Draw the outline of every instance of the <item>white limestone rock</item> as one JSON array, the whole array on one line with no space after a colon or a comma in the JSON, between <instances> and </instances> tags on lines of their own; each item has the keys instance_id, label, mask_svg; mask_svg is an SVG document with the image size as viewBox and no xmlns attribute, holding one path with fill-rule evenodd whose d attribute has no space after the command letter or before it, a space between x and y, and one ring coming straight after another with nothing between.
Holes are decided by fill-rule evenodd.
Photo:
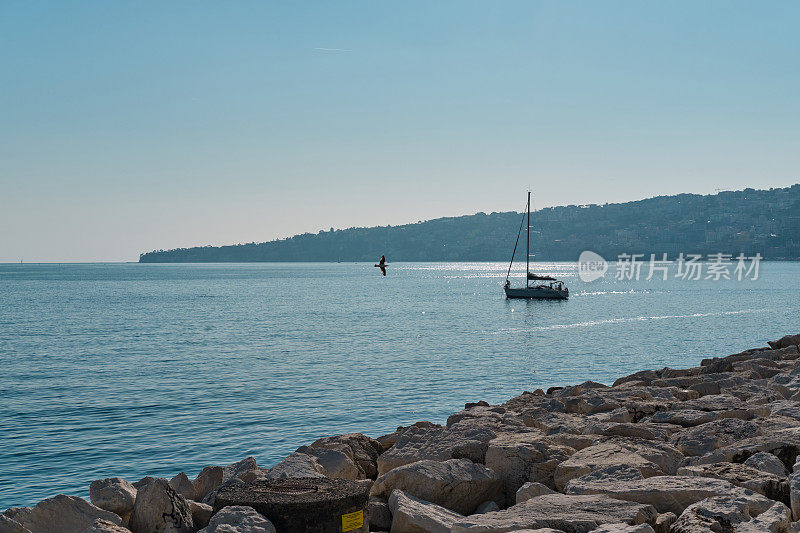
<instances>
[{"instance_id":1,"label":"white limestone rock","mask_svg":"<svg viewBox=\"0 0 800 533\"><path fill-rule=\"evenodd\" d=\"M198 533L277 533L274 525L266 518L251 507L245 506L226 506L213 516L206 527L198 531Z\"/></svg>"},{"instance_id":2,"label":"white limestone rock","mask_svg":"<svg viewBox=\"0 0 800 533\"><path fill-rule=\"evenodd\" d=\"M389 497L388 504L392 514L392 520L391 533L450 533L453 524L464 517L460 514L445 508L407 494L400 490L394 490Z\"/></svg>"},{"instance_id":3,"label":"white limestone rock","mask_svg":"<svg viewBox=\"0 0 800 533\"><path fill-rule=\"evenodd\" d=\"M571 480L564 491L568 494L603 494L616 499L653 505L660 513L671 512L679 515L690 505L706 498L725 495L742 495L758 501L768 500L768 498L720 479L685 476L660 476L643 479L619 477L619 471L610 476L607 472L600 471ZM621 471L626 467L616 467ZM636 470L628 469L629 473Z\"/></svg>"},{"instance_id":4,"label":"white limestone rock","mask_svg":"<svg viewBox=\"0 0 800 533\"><path fill-rule=\"evenodd\" d=\"M349 457L355 462L359 471L359 479L375 479L377 476L377 458L383 451L382 444L377 440L358 433L347 434L321 438L311 444L311 448L322 448L335 449L341 451L345 448L349 449L350 453Z\"/></svg>"},{"instance_id":5,"label":"white limestone rock","mask_svg":"<svg viewBox=\"0 0 800 533\"><path fill-rule=\"evenodd\" d=\"M783 478L787 476L787 472L784 463L774 455L766 452L758 452L745 460L744 464L766 473L772 474L780 478Z\"/></svg>"},{"instance_id":6,"label":"white limestone rock","mask_svg":"<svg viewBox=\"0 0 800 533\"><path fill-rule=\"evenodd\" d=\"M567 495L556 493L533 498L502 511L467 517L453 524L452 533L483 532L503 532L542 528L550 528L577 533L587 533L604 524L623 523L634 525L654 522L658 514L652 506L613 499L602 495Z\"/></svg>"},{"instance_id":7,"label":"white limestone rock","mask_svg":"<svg viewBox=\"0 0 800 533\"><path fill-rule=\"evenodd\" d=\"M401 433L392 447L378 457L377 464L379 476L394 468L421 460L445 461L450 459L465 458L478 463L484 463L488 442L498 435L498 423L494 421L467 419L448 427L409 427Z\"/></svg>"},{"instance_id":8,"label":"white limestone rock","mask_svg":"<svg viewBox=\"0 0 800 533\"><path fill-rule=\"evenodd\" d=\"M486 453L486 466L496 472L500 476L503 485L504 501L497 502L505 506L514 505L516 491L526 482L532 481L556 488L554 477L558 465L565 461L576 452L573 448L555 443L551 438L544 437L539 431L501 435L490 441Z\"/></svg>"},{"instance_id":9,"label":"white limestone rock","mask_svg":"<svg viewBox=\"0 0 800 533\"><path fill-rule=\"evenodd\" d=\"M322 469L322 472L326 477L353 480L365 479L364 475L359 469L352 457L352 452L350 448L345 446L339 446L337 450L333 446L327 447L316 447L302 446L294 453L303 453L308 455L313 458Z\"/></svg>"},{"instance_id":10,"label":"white limestone rock","mask_svg":"<svg viewBox=\"0 0 800 533\"><path fill-rule=\"evenodd\" d=\"M577 452L557 466L554 475L555 487L562 491L569 481L597 470L613 466L629 466L637 469L643 477L657 476L667 474L658 465L637 453L612 442L604 442L586 448Z\"/></svg>"},{"instance_id":11,"label":"white limestone rock","mask_svg":"<svg viewBox=\"0 0 800 533\"><path fill-rule=\"evenodd\" d=\"M106 520L100 519L96 519L89 527L80 533L130 533L130 530L124 527L115 524Z\"/></svg>"},{"instance_id":12,"label":"white limestone rock","mask_svg":"<svg viewBox=\"0 0 800 533\"><path fill-rule=\"evenodd\" d=\"M501 500L501 482L499 477L494 471L480 464L473 463L467 459L452 459L445 461L422 460L398 467L380 476L375 482L371 490L372 495L385 498L398 488L404 493L441 506L463 515L470 514L485 500Z\"/></svg>"},{"instance_id":13,"label":"white limestone rock","mask_svg":"<svg viewBox=\"0 0 800 533\"><path fill-rule=\"evenodd\" d=\"M734 442L754 437L760 435L760 428L755 422L736 418L725 418L699 425L676 434L672 437L672 441L680 452L687 456L701 456L720 448L734 443Z\"/></svg>"},{"instance_id":14,"label":"white limestone rock","mask_svg":"<svg viewBox=\"0 0 800 533\"><path fill-rule=\"evenodd\" d=\"M731 463L711 463L678 468L678 475L682 475L722 479L741 487L757 492L777 501L788 501L789 493L789 486L786 481L773 474L761 471L745 464Z\"/></svg>"},{"instance_id":15,"label":"white limestone rock","mask_svg":"<svg viewBox=\"0 0 800 533\"><path fill-rule=\"evenodd\" d=\"M545 485L535 482L529 482L522 485L517 491L515 495L515 503L518 504L532 498L547 494L552 494L556 492Z\"/></svg>"},{"instance_id":16,"label":"white limestone rock","mask_svg":"<svg viewBox=\"0 0 800 533\"><path fill-rule=\"evenodd\" d=\"M672 526L669 533L696 533L714 531L718 532L759 533L788 531L789 521L786 506L781 503L770 500L766 498L760 499L751 498L746 495L740 494L731 496L719 496L705 499L688 506Z\"/></svg>"},{"instance_id":17,"label":"white limestone rock","mask_svg":"<svg viewBox=\"0 0 800 533\"><path fill-rule=\"evenodd\" d=\"M22 508L11 517L15 521L33 533L78 533L91 526L95 519L100 518L119 526L123 521L117 514L104 510L78 497L62 495L57 496L43 500L31 508Z\"/></svg>"},{"instance_id":18,"label":"white limestone rock","mask_svg":"<svg viewBox=\"0 0 800 533\"><path fill-rule=\"evenodd\" d=\"M91 503L100 508L115 513L124 519L129 516L133 508L137 492L136 488L124 479L117 477L92 481L89 490Z\"/></svg>"}]
</instances>

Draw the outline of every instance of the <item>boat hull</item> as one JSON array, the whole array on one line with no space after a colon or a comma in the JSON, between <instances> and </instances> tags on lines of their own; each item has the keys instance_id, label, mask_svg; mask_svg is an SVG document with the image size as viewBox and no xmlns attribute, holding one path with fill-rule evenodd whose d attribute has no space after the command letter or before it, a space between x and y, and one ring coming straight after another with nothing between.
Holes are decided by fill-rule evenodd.
<instances>
[{"instance_id":1,"label":"boat hull","mask_svg":"<svg viewBox=\"0 0 800 533\"><path fill-rule=\"evenodd\" d=\"M536 286L538 287L524 287L520 288L504 287L504 290L507 298L528 299L567 300L569 295L568 291L555 289L548 287Z\"/></svg>"}]
</instances>

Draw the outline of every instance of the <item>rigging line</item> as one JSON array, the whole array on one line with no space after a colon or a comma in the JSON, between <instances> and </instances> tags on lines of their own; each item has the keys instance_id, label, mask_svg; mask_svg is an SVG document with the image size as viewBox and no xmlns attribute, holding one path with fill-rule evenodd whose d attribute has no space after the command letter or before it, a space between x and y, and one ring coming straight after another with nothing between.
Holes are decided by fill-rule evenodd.
<instances>
[{"instance_id":1,"label":"rigging line","mask_svg":"<svg viewBox=\"0 0 800 533\"><path fill-rule=\"evenodd\" d=\"M521 235L521 230L525 220L525 215L523 212L522 218L518 232L518 235L515 244L510 263L508 269L506 280L508 280L515 255L520 235Z\"/></svg>"}]
</instances>

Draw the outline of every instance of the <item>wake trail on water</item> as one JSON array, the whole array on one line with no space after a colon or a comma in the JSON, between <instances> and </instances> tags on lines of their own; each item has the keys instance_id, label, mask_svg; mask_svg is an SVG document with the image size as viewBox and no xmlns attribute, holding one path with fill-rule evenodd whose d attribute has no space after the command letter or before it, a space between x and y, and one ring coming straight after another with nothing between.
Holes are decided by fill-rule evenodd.
<instances>
[{"instance_id":1,"label":"wake trail on water","mask_svg":"<svg viewBox=\"0 0 800 533\"><path fill-rule=\"evenodd\" d=\"M582 327L643 321L692 318L717 317L722 316L746 314L752 314L768 312L774 309L748 309L733 311L706 313L699 313L680 315L644 316L620 318L590 321L581 322L566 324L558 324L543 326L535 326L527 328L505 328L491 333L494 334L520 333Z\"/></svg>"}]
</instances>

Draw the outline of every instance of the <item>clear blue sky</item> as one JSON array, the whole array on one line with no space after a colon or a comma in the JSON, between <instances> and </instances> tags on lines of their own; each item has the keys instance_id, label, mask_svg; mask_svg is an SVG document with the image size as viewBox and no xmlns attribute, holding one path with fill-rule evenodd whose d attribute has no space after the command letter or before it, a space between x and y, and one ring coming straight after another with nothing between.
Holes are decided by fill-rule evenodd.
<instances>
[{"instance_id":1,"label":"clear blue sky","mask_svg":"<svg viewBox=\"0 0 800 533\"><path fill-rule=\"evenodd\" d=\"M139 252L181 246L261 241L324 228L394 224L481 211L521 210L527 187L534 189L536 206L622 201L678 192L710 193L719 188L787 186L800 180L800 2L706 1L454 1L144 2L0 0L0 261L64 261L137 260Z\"/></svg>"}]
</instances>

